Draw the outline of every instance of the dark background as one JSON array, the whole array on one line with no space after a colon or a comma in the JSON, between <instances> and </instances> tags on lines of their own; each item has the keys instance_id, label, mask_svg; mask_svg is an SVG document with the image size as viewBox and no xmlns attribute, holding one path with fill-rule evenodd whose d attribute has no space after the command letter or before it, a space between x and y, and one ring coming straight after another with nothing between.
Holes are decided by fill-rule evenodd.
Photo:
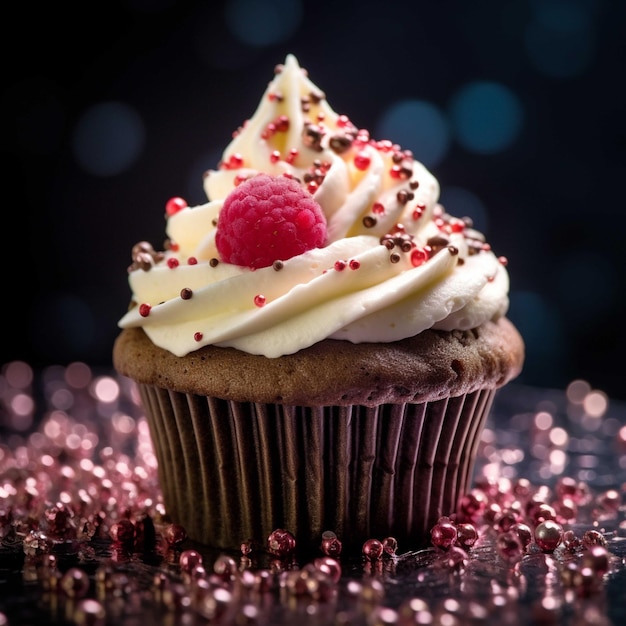
<instances>
[{"instance_id":1,"label":"dark background","mask_svg":"<svg viewBox=\"0 0 626 626\"><path fill-rule=\"evenodd\" d=\"M126 270L132 245L143 238L160 247L164 237L164 206L168 198L181 194L190 204L203 202L202 172L215 166L233 131L253 113L277 63L293 52L337 112L347 114L357 126L376 130L391 104L406 98L429 103L451 129L443 156L430 160L426 142L409 146L441 182L443 203L453 215L465 214L462 198L471 200L495 252L508 256L511 281L511 317L526 339L528 356L521 383L561 388L577 377L617 398L626 398L626 296L626 214L623 190L626 160L625 82L626 2L603 0L495 0L423 2L322 1L290 0L187 2L132 0L127 2L87 3L71 12L52 3L14 7L15 17L4 20L3 74L0 112L4 177L4 315L0 363L22 358L37 367L83 360L94 366L110 366L112 342L129 299ZM506 88L521 110L521 126L508 145L490 153L470 148L452 128L453 104L461 88L475 81L492 81Z\"/></svg>"}]
</instances>

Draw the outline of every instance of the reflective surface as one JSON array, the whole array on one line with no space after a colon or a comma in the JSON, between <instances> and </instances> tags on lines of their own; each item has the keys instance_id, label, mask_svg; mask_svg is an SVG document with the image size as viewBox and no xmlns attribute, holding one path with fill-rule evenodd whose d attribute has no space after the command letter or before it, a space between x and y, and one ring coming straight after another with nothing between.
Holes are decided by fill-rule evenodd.
<instances>
[{"instance_id":1,"label":"reflective surface","mask_svg":"<svg viewBox=\"0 0 626 626\"><path fill-rule=\"evenodd\" d=\"M433 529L433 547L419 551L374 536L359 555L340 552L341 537L328 536L316 546L291 546L288 535L276 535L273 548L245 543L236 555L217 552L186 540L184 529L170 523L160 500L156 465L147 427L132 383L105 372L95 372L81 363L34 372L24 363L10 363L1 370L0 381L0 624L149 624L442 624L623 624L626 620L626 408L582 381L574 381L564 390L544 390L512 384L500 391L480 447L473 488L459 508Z\"/></svg>"}]
</instances>

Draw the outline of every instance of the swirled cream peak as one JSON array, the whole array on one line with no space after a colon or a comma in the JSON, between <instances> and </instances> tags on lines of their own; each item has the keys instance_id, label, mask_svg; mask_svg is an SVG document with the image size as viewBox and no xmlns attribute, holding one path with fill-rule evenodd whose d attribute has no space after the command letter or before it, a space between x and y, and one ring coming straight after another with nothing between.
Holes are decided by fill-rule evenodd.
<instances>
[{"instance_id":1,"label":"swirled cream peak","mask_svg":"<svg viewBox=\"0 0 626 626\"><path fill-rule=\"evenodd\" d=\"M292 353L328 338L360 342L388 342L412 336L430 327L466 330L503 315L508 307L508 275L503 263L467 219L454 218L438 203L439 187L435 177L406 150L388 140L377 140L330 107L323 92L313 83L291 54L268 85L254 114L235 133L217 168L206 173L204 184L209 202L191 208L178 198L170 201L166 210L168 249L157 252L145 241L135 246L129 276L133 305L120 322L121 327L142 326L153 342L179 356L208 344L233 347L272 358ZM319 204L327 221L326 245L257 269L230 264L221 259L215 243L223 202L239 184L260 173L296 179Z\"/></svg>"}]
</instances>

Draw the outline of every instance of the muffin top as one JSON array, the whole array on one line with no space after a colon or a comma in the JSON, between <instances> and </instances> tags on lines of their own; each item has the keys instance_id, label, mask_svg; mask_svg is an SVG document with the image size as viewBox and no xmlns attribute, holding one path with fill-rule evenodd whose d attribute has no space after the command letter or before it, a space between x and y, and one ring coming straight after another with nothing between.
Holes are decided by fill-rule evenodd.
<instances>
[{"instance_id":1,"label":"muffin top","mask_svg":"<svg viewBox=\"0 0 626 626\"><path fill-rule=\"evenodd\" d=\"M260 355L271 359L304 351L337 362L344 346L359 353L378 353L381 344L391 344L382 360L401 360L396 352L399 342L433 329L422 339L407 342L417 347L436 342L437 330L460 330L459 337L507 314L509 281L504 257L496 256L482 234L473 228L470 219L454 217L438 203L439 185L435 177L404 148L387 140L378 140L330 107L323 91L313 84L292 54L277 69L252 117L237 128L216 169L207 172L203 183L210 202L192 208L180 197L166 202L166 246L157 252L149 242L139 242L133 249L129 277L132 304L119 323L123 329L142 328L153 343L175 356L209 360L209 347L234 348L251 356Z\"/></svg>"},{"instance_id":2,"label":"muffin top","mask_svg":"<svg viewBox=\"0 0 626 626\"><path fill-rule=\"evenodd\" d=\"M141 328L130 328L121 332L114 345L114 366L121 373L139 382L185 393L192 393L230 400L308 406L361 404L369 407L385 403L416 403L469 393L480 388L497 388L518 375L522 367L524 348L520 335L508 319L501 318L496 322L487 322L475 329L463 331L427 330L413 337L396 342L355 344L345 341L327 339L280 359L272 359L231 348L205 346L179 358L153 343Z\"/></svg>"}]
</instances>

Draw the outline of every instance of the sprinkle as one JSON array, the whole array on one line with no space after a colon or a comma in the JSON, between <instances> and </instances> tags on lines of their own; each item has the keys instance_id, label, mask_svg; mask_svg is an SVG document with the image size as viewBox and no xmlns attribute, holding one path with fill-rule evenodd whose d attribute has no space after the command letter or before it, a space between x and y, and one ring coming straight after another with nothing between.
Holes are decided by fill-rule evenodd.
<instances>
[{"instance_id":1,"label":"sprinkle","mask_svg":"<svg viewBox=\"0 0 626 626\"><path fill-rule=\"evenodd\" d=\"M424 249L416 248L411 252L411 262L414 267L418 267L428 260L428 254Z\"/></svg>"},{"instance_id":2,"label":"sprinkle","mask_svg":"<svg viewBox=\"0 0 626 626\"><path fill-rule=\"evenodd\" d=\"M194 334L194 339L197 343L198 342L202 341L203 337L203 333L201 332L197 332L195 333Z\"/></svg>"},{"instance_id":3,"label":"sprinkle","mask_svg":"<svg viewBox=\"0 0 626 626\"><path fill-rule=\"evenodd\" d=\"M193 293L193 291L189 288L184 288L182 289L181 290L180 295L183 300L188 300L192 297Z\"/></svg>"},{"instance_id":4,"label":"sprinkle","mask_svg":"<svg viewBox=\"0 0 626 626\"><path fill-rule=\"evenodd\" d=\"M190 265L196 265L198 262L196 257L190 256L192 257L189 257L187 262L189 266Z\"/></svg>"},{"instance_id":5,"label":"sprinkle","mask_svg":"<svg viewBox=\"0 0 626 626\"><path fill-rule=\"evenodd\" d=\"M414 198L414 194L410 191L403 189L399 191L398 191L396 195L398 202L403 205L405 204Z\"/></svg>"},{"instance_id":6,"label":"sprinkle","mask_svg":"<svg viewBox=\"0 0 626 626\"><path fill-rule=\"evenodd\" d=\"M171 257L167 260L167 264L169 268L173 269L179 266L179 261L177 258Z\"/></svg>"},{"instance_id":7,"label":"sprinkle","mask_svg":"<svg viewBox=\"0 0 626 626\"><path fill-rule=\"evenodd\" d=\"M367 228L371 228L375 226L377 222L376 218L372 216L365 216L362 221L363 225Z\"/></svg>"},{"instance_id":8,"label":"sprinkle","mask_svg":"<svg viewBox=\"0 0 626 626\"><path fill-rule=\"evenodd\" d=\"M359 260L355 259L351 259L349 262L349 266L351 270L356 270L360 268L361 264Z\"/></svg>"},{"instance_id":9,"label":"sprinkle","mask_svg":"<svg viewBox=\"0 0 626 626\"><path fill-rule=\"evenodd\" d=\"M172 197L167 201L166 206L166 215L169 217L175 214L188 206L186 201L180 197Z\"/></svg>"},{"instance_id":10,"label":"sprinkle","mask_svg":"<svg viewBox=\"0 0 626 626\"><path fill-rule=\"evenodd\" d=\"M266 303L266 298L265 296L261 294L257 294L254 298L254 304L258 307L263 307Z\"/></svg>"},{"instance_id":11,"label":"sprinkle","mask_svg":"<svg viewBox=\"0 0 626 626\"><path fill-rule=\"evenodd\" d=\"M342 260L337 260L334 264L334 269L337 271L342 271L346 268L347 264L346 261Z\"/></svg>"},{"instance_id":12,"label":"sprinkle","mask_svg":"<svg viewBox=\"0 0 626 626\"><path fill-rule=\"evenodd\" d=\"M219 264L219 260L216 258L214 257L210 259L209 264L211 267L215 267Z\"/></svg>"},{"instance_id":13,"label":"sprinkle","mask_svg":"<svg viewBox=\"0 0 626 626\"><path fill-rule=\"evenodd\" d=\"M283 261L281 260L275 260L272 265L272 266L275 271L279 271L283 269L284 265Z\"/></svg>"},{"instance_id":14,"label":"sprinkle","mask_svg":"<svg viewBox=\"0 0 626 626\"><path fill-rule=\"evenodd\" d=\"M151 305L146 303L142 303L139 308L139 312L142 317L148 317L151 311Z\"/></svg>"},{"instance_id":15,"label":"sprinkle","mask_svg":"<svg viewBox=\"0 0 626 626\"><path fill-rule=\"evenodd\" d=\"M357 153L354 158L354 164L357 169L363 171L368 169L371 163L371 159L368 153L362 150Z\"/></svg>"}]
</instances>

